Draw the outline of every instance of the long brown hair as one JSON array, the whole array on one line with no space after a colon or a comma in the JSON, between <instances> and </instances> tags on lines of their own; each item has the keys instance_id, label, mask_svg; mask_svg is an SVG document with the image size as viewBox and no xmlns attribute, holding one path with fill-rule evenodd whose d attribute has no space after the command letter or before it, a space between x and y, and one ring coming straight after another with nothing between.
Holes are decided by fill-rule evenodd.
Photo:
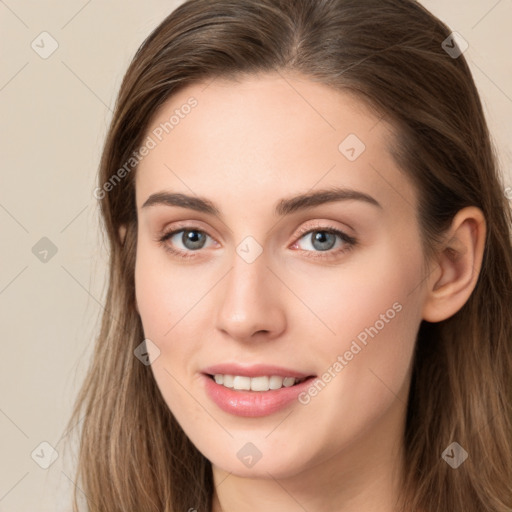
<instances>
[{"instance_id":1,"label":"long brown hair","mask_svg":"<svg viewBox=\"0 0 512 512\"><path fill-rule=\"evenodd\" d=\"M145 339L140 318L135 308L134 279L137 226L134 181L135 168L125 167L139 147L155 111L173 94L190 83L268 72L291 72L354 94L384 116L396 130L396 143L390 148L399 166L413 181L419 193L419 216L426 257L434 255L441 237L460 208L476 205L485 215L487 230L483 263L476 287L465 305L451 318L438 323L421 322L416 346L405 431L404 511L512 512L512 275L511 214L477 90L463 55L457 57L446 50L454 47L450 29L413 0L188 0L177 8L148 36L137 52L123 80L102 155L97 195L110 249L109 277L105 308L91 366L68 426L81 432L77 479L91 512L176 512L194 508L200 512L211 510L213 487L211 464L190 442L161 396L150 369L134 357L134 349ZM456 471L441 459L442 451L456 440L470 456ZM124 238L119 236L120 227L127 228Z\"/></svg>"}]
</instances>

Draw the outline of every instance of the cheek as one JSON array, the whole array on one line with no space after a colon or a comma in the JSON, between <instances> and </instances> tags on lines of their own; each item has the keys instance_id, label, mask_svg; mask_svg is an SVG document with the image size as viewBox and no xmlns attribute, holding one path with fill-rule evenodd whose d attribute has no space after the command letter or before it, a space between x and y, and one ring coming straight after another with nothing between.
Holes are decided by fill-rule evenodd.
<instances>
[{"instance_id":1,"label":"cheek","mask_svg":"<svg viewBox=\"0 0 512 512\"><path fill-rule=\"evenodd\" d=\"M141 244L138 250L135 268L135 293L145 337L155 343L161 353L152 365L158 385L165 384L164 388L178 389L183 376L195 375L197 368L192 365L197 364L194 354L202 349L201 333L205 332L207 323L211 316L207 310L208 304L207 292L213 287L207 279L197 280L197 272L191 267L180 267L170 264L166 254L160 254L156 251ZM173 376L177 377L178 381L173 380Z\"/></svg>"},{"instance_id":2,"label":"cheek","mask_svg":"<svg viewBox=\"0 0 512 512\"><path fill-rule=\"evenodd\" d=\"M168 407L176 414L179 421L185 413L187 418L200 417L201 411L195 409L195 404L184 390L187 385L184 376L191 373L187 363L193 360L192 356L195 346L191 343L192 333L188 330L194 322L198 299L193 287L186 288L186 293L180 293L180 287L185 285L178 269L171 269L164 261L160 261L154 251L147 250L142 245L138 250L135 271L135 292L145 338L150 340L158 347L159 353L152 363L151 368L156 383Z\"/></svg>"},{"instance_id":3,"label":"cheek","mask_svg":"<svg viewBox=\"0 0 512 512\"><path fill-rule=\"evenodd\" d=\"M177 267L170 264L165 253L147 248L142 243L138 250L135 268L135 293L138 307L146 337L157 340L164 344L173 337L172 335L185 323L189 315L193 316L205 291L205 284L194 279L193 271Z\"/></svg>"},{"instance_id":4,"label":"cheek","mask_svg":"<svg viewBox=\"0 0 512 512\"><path fill-rule=\"evenodd\" d=\"M351 389L361 389L361 399L366 400L387 393L386 386L396 391L400 389L409 369L415 344L417 330L421 321L421 309L418 295L421 270L422 256L419 245L410 244L408 256L404 261L401 245L388 243L378 245L373 251L368 251L345 267L340 267L340 273L332 272L328 278L324 279L320 288L311 288L311 280L306 302L329 329L316 346L319 366L329 372L344 376L338 380L349 382ZM307 294L307 284L305 279L298 293Z\"/></svg>"},{"instance_id":5,"label":"cheek","mask_svg":"<svg viewBox=\"0 0 512 512\"><path fill-rule=\"evenodd\" d=\"M381 246L378 252L374 251L367 261L359 260L351 271L340 273L339 279L334 279L326 290L326 296L336 297L336 301L327 301L318 294L318 300L323 301L325 318L336 334L329 336L330 342L319 344L324 372L319 376L321 381L313 392L303 398L303 403L310 403L315 412L311 417L324 413L332 419L325 424L337 423L339 412L328 404L338 403L351 412L344 420L346 428L351 431L361 431L383 415L395 401L407 402L408 382L417 332L421 321L421 311L418 285L421 280L421 270L422 256L419 247L411 246L406 262L402 257L401 247L389 244Z\"/></svg>"},{"instance_id":6,"label":"cheek","mask_svg":"<svg viewBox=\"0 0 512 512\"><path fill-rule=\"evenodd\" d=\"M320 329L325 333L321 347L325 347L324 353L349 349L352 340L358 337L363 342L377 329L380 338L385 338L380 334L409 330L419 322L419 304L414 291L421 281L421 269L422 255L419 245L410 243L406 259L403 255L403 246L395 243L378 243L372 248L361 252L336 268L318 270L301 268L293 268L287 279L294 284L294 292L302 299L312 314L310 323L305 321L306 314L302 321L303 327L312 332L313 327L318 333Z\"/></svg>"}]
</instances>

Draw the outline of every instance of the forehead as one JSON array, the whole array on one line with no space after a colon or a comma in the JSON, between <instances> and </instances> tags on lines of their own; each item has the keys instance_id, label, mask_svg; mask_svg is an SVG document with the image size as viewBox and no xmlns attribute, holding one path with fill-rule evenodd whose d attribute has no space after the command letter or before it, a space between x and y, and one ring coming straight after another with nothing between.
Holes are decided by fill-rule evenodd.
<instances>
[{"instance_id":1,"label":"forehead","mask_svg":"<svg viewBox=\"0 0 512 512\"><path fill-rule=\"evenodd\" d=\"M303 77L270 74L243 78L239 81L216 79L183 88L164 103L149 125L144 138L152 138L154 146L139 164L136 174L136 192L138 209L150 194L165 190L172 190L238 202L241 208L247 201L270 205L269 199L289 196L291 192L304 192L315 187L344 186L380 196L384 202L400 195L411 196L412 189L397 169L388 149L394 133L385 121L352 94L336 90Z\"/></svg>"}]
</instances>

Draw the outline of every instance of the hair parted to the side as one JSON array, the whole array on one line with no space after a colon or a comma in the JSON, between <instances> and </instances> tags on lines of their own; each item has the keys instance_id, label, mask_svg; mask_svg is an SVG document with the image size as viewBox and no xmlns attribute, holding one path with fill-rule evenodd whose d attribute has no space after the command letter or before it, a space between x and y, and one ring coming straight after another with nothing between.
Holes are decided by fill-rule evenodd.
<instances>
[{"instance_id":1,"label":"hair parted to the side","mask_svg":"<svg viewBox=\"0 0 512 512\"><path fill-rule=\"evenodd\" d=\"M431 258L455 214L464 206L478 206L486 216L487 232L483 264L476 287L463 308L446 321L435 323L422 322L417 340L405 432L404 511L512 512L512 272L511 215L477 90L464 57L452 58L441 47L451 31L414 0L188 0L171 13L140 46L123 80L100 162L99 186L107 182L138 148L156 110L173 94L190 83L268 72L293 73L357 95L385 117L396 130L396 143L390 149L403 172L412 179L420 195L419 215L426 258ZM194 507L200 511L210 511L213 488L211 464L189 441L161 396L150 369L135 358L133 351L145 337L135 305L134 271L137 240L134 169L101 198L101 212L110 247L109 279L105 310L90 369L82 388L68 426L81 428L77 481L91 512L178 512ZM469 453L469 458L455 471L441 459L441 452L455 440ZM118 234L122 225L127 229L123 240Z\"/></svg>"}]
</instances>

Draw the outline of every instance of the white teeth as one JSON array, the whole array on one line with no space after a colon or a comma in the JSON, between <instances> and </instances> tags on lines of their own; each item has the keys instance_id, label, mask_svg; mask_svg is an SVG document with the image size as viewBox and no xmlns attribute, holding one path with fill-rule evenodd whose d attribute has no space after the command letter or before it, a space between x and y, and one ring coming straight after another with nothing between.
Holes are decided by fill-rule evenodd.
<instances>
[{"instance_id":1,"label":"white teeth","mask_svg":"<svg viewBox=\"0 0 512 512\"><path fill-rule=\"evenodd\" d=\"M283 381L283 386L288 387L290 387L294 385L296 379L291 377L285 377Z\"/></svg>"},{"instance_id":2,"label":"white teeth","mask_svg":"<svg viewBox=\"0 0 512 512\"><path fill-rule=\"evenodd\" d=\"M222 383L225 387L232 388L233 388L234 384L234 377L231 375L220 375L221 378L223 378L223 383Z\"/></svg>"},{"instance_id":3,"label":"white teeth","mask_svg":"<svg viewBox=\"0 0 512 512\"><path fill-rule=\"evenodd\" d=\"M283 387L290 387L297 383L301 382L306 379L297 379L293 377L270 376L264 376L252 377L217 374L213 376L216 383L232 389L239 390L265 391L281 389Z\"/></svg>"},{"instance_id":4,"label":"white teeth","mask_svg":"<svg viewBox=\"0 0 512 512\"><path fill-rule=\"evenodd\" d=\"M279 376L271 376L269 380L269 385L270 389L279 389L282 387L283 381L283 377Z\"/></svg>"},{"instance_id":5,"label":"white teeth","mask_svg":"<svg viewBox=\"0 0 512 512\"><path fill-rule=\"evenodd\" d=\"M265 376L261 376L261 377L250 378L250 389L253 391L268 391L269 389L269 377Z\"/></svg>"},{"instance_id":6,"label":"white teeth","mask_svg":"<svg viewBox=\"0 0 512 512\"><path fill-rule=\"evenodd\" d=\"M250 390L251 388L251 379L250 377L240 376L234 376L233 384L233 388L239 390Z\"/></svg>"}]
</instances>

